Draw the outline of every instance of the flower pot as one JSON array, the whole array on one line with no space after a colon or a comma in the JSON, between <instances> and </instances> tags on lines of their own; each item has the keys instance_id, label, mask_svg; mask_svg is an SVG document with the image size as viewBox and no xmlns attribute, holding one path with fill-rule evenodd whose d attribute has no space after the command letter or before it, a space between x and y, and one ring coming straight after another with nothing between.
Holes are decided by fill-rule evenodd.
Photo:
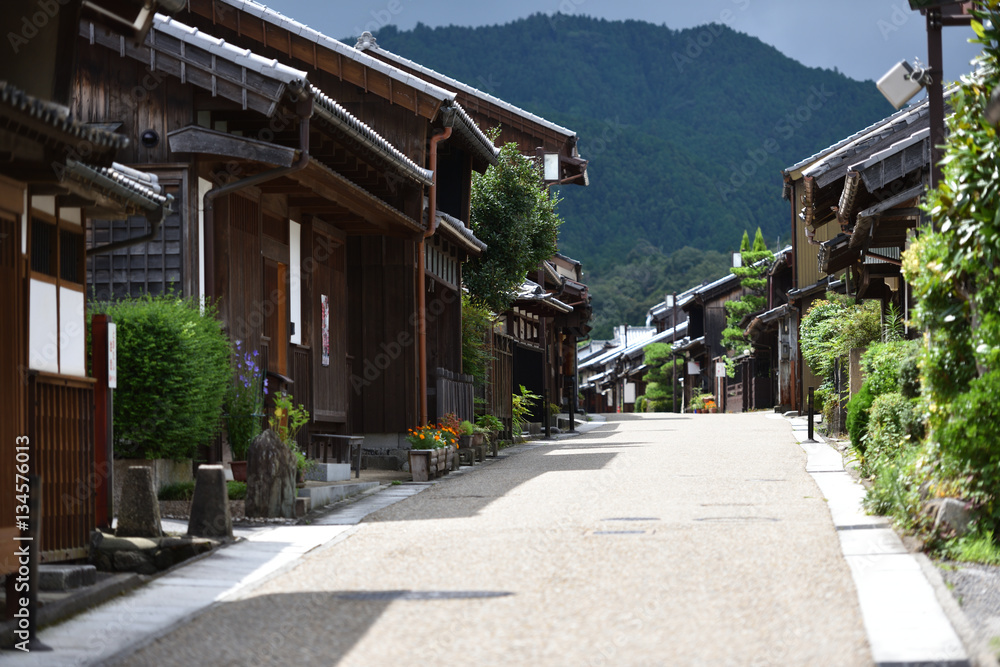
<instances>
[{"instance_id":1,"label":"flower pot","mask_svg":"<svg viewBox=\"0 0 1000 667\"><path fill-rule=\"evenodd\" d=\"M240 482L246 482L247 478L247 461L232 461L230 464L234 480Z\"/></svg>"},{"instance_id":2,"label":"flower pot","mask_svg":"<svg viewBox=\"0 0 1000 667\"><path fill-rule=\"evenodd\" d=\"M445 448L439 447L434 450L436 458L436 468L435 477L442 477L446 472L447 454Z\"/></svg>"},{"instance_id":3,"label":"flower pot","mask_svg":"<svg viewBox=\"0 0 1000 667\"><path fill-rule=\"evenodd\" d=\"M410 450L409 455L410 471L414 482L427 482L433 475L431 468L432 454L433 450Z\"/></svg>"}]
</instances>

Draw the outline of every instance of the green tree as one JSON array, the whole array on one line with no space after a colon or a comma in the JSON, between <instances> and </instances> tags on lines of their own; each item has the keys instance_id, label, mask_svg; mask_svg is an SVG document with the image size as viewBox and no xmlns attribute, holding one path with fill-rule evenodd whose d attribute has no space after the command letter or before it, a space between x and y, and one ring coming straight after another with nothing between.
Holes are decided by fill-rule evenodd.
<instances>
[{"instance_id":1,"label":"green tree","mask_svg":"<svg viewBox=\"0 0 1000 667\"><path fill-rule=\"evenodd\" d=\"M731 272L739 278L744 294L738 299L726 302L727 325L722 334L722 344L731 354L737 354L749 346L750 342L744 333L742 324L746 318L762 311L767 306L766 290L767 280L766 276L775 255L767 248L760 228L758 226L752 247L745 230L740 249L742 261L741 266L732 268ZM727 364L727 370L732 377L732 366Z\"/></svg>"},{"instance_id":2,"label":"green tree","mask_svg":"<svg viewBox=\"0 0 1000 667\"><path fill-rule=\"evenodd\" d=\"M477 385L484 385L487 381L491 363L493 359L486 342L493 325L493 314L486 308L473 302L467 293L463 292L462 297L462 365L463 373L473 376Z\"/></svg>"},{"instance_id":3,"label":"green tree","mask_svg":"<svg viewBox=\"0 0 1000 667\"><path fill-rule=\"evenodd\" d=\"M851 298L828 292L827 299L815 301L802 320L800 328L800 344L803 358L816 375L824 380L815 395L826 416L830 417L834 407L839 405L841 397L837 396L834 382L836 363L846 358L852 348L862 348L882 338L881 314L878 302L869 301L856 305Z\"/></svg>"},{"instance_id":4,"label":"green tree","mask_svg":"<svg viewBox=\"0 0 1000 667\"><path fill-rule=\"evenodd\" d=\"M544 186L540 169L536 162L520 153L516 144L510 143L502 147L498 162L481 175L473 175L471 225L474 233L489 246L482 255L464 264L463 280L474 302L499 313L507 310L528 273L557 251L558 230L561 222L556 210L559 200L551 195Z\"/></svg>"},{"instance_id":5,"label":"green tree","mask_svg":"<svg viewBox=\"0 0 1000 667\"><path fill-rule=\"evenodd\" d=\"M645 347L644 356L644 362L648 367L645 378L648 383L645 396L653 412L674 411L672 386L674 381L673 370L674 365L681 367L684 361L679 357L672 357L672 345L668 343L652 343Z\"/></svg>"}]
</instances>

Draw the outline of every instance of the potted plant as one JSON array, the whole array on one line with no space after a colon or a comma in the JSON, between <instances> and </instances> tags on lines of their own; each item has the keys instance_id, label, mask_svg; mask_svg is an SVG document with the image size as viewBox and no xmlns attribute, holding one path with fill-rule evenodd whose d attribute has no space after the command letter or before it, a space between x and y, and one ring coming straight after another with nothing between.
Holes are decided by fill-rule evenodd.
<instances>
[{"instance_id":1,"label":"potted plant","mask_svg":"<svg viewBox=\"0 0 1000 667\"><path fill-rule=\"evenodd\" d=\"M268 419L271 430L275 432L280 440L293 451L296 457L297 469L297 483L300 487L305 485L304 474L315 465L313 461L309 460L299 446L296 439L297 433L309 420L309 413L302 404L295 406L292 395L284 392L274 395L274 411Z\"/></svg>"},{"instance_id":2,"label":"potted plant","mask_svg":"<svg viewBox=\"0 0 1000 667\"><path fill-rule=\"evenodd\" d=\"M442 438L445 443L445 469L446 473L459 468L459 457L458 452L460 447L468 445L468 441L462 441L463 431L461 422L454 413L448 413L444 417L440 426Z\"/></svg>"},{"instance_id":3,"label":"potted plant","mask_svg":"<svg viewBox=\"0 0 1000 667\"><path fill-rule=\"evenodd\" d=\"M232 456L231 466L234 480L246 482L246 459L250 444L261 431L261 420L264 416L264 398L267 392L267 382L262 369L259 364L259 351L242 350L242 341L235 341L232 372L233 376L225 397L224 404L227 438Z\"/></svg>"},{"instance_id":4,"label":"potted plant","mask_svg":"<svg viewBox=\"0 0 1000 667\"><path fill-rule=\"evenodd\" d=\"M713 393L700 393L692 397L688 409L695 413L699 413L712 411L716 406Z\"/></svg>"},{"instance_id":5,"label":"potted plant","mask_svg":"<svg viewBox=\"0 0 1000 667\"><path fill-rule=\"evenodd\" d=\"M432 425L426 425L410 430L406 437L411 445L409 454L410 470L414 482L425 482L437 475L437 450L443 446L439 427Z\"/></svg>"},{"instance_id":6,"label":"potted plant","mask_svg":"<svg viewBox=\"0 0 1000 667\"><path fill-rule=\"evenodd\" d=\"M503 424L499 419L492 415L488 414L483 414L477 420L477 426L482 429L489 437L492 444L493 456L497 456L497 442L500 434L503 430Z\"/></svg>"}]
</instances>

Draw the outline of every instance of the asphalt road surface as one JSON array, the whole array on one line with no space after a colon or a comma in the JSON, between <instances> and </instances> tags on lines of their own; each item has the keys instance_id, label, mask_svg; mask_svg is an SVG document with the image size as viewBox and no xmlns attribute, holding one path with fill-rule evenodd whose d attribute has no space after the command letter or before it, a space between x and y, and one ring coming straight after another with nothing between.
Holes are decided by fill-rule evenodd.
<instances>
[{"instance_id":1,"label":"asphalt road surface","mask_svg":"<svg viewBox=\"0 0 1000 667\"><path fill-rule=\"evenodd\" d=\"M577 438L543 443L443 482L369 517L345 539L304 558L299 565L235 601L223 603L123 660L128 665L448 665L862 665L872 664L853 583L822 495L804 469L806 458L785 421L757 415L653 415L612 417L605 426Z\"/></svg>"}]
</instances>

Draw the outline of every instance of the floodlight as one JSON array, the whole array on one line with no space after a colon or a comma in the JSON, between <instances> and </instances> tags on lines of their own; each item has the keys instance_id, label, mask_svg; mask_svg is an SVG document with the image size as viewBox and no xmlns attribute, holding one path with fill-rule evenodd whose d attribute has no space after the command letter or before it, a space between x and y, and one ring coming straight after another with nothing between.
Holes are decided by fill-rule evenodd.
<instances>
[{"instance_id":1,"label":"floodlight","mask_svg":"<svg viewBox=\"0 0 1000 667\"><path fill-rule=\"evenodd\" d=\"M896 109L900 109L916 95L928 81L925 70L921 69L915 69L904 60L897 64L878 80L877 87L887 99Z\"/></svg>"}]
</instances>

